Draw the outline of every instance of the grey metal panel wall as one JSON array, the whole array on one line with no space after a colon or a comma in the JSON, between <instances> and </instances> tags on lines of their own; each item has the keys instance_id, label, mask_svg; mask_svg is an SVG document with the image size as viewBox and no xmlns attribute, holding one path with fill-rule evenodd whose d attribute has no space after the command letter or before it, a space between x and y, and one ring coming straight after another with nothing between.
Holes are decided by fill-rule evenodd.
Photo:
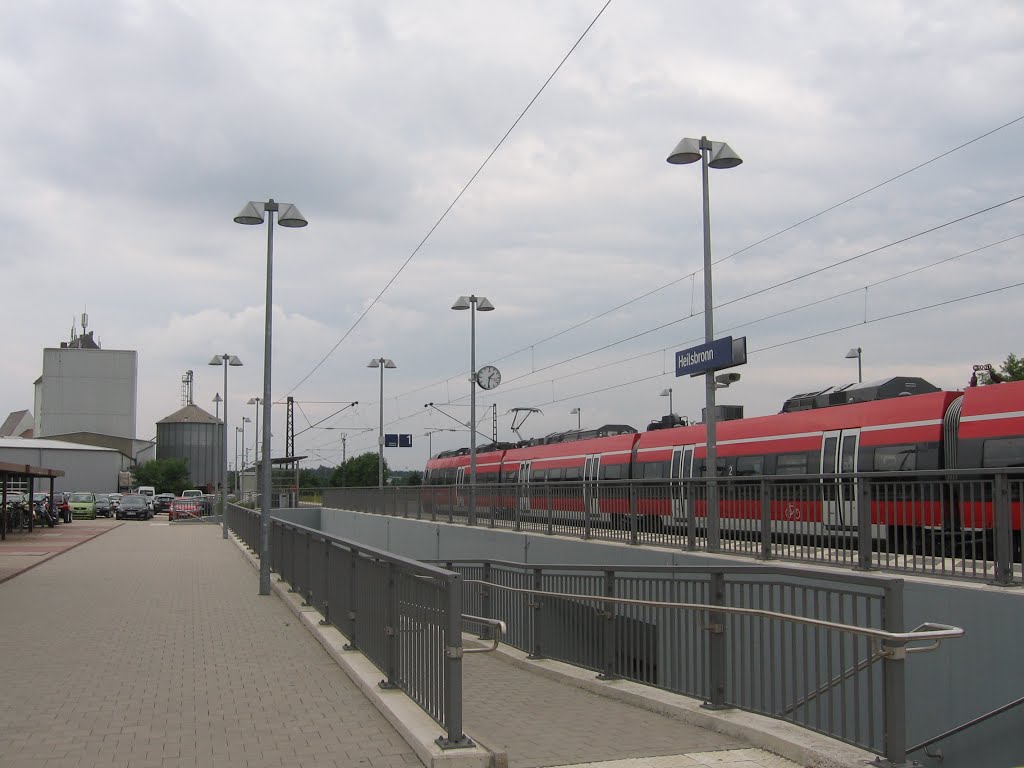
<instances>
[{"instance_id":1,"label":"grey metal panel wall","mask_svg":"<svg viewBox=\"0 0 1024 768\"><path fill-rule=\"evenodd\" d=\"M0 451L0 461L18 464L27 464L63 470L66 475L55 480L54 490L67 492L84 491L107 493L117 491L117 473L121 466L122 454L113 450L60 450L31 447L31 440L26 440L27 445L22 448L3 447ZM36 479L36 491L49 491L49 480Z\"/></svg>"},{"instance_id":2,"label":"grey metal panel wall","mask_svg":"<svg viewBox=\"0 0 1024 768\"><path fill-rule=\"evenodd\" d=\"M156 454L159 459L187 459L192 486L203 489L209 486L215 488L219 482L222 468L223 428L222 424L206 423L157 424Z\"/></svg>"}]
</instances>

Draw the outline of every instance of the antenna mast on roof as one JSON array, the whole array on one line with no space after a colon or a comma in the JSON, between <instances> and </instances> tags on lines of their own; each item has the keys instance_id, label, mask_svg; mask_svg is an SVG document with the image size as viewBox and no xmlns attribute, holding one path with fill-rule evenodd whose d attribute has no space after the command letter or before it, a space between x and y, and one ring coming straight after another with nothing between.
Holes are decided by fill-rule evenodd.
<instances>
[{"instance_id":1,"label":"antenna mast on roof","mask_svg":"<svg viewBox=\"0 0 1024 768\"><path fill-rule=\"evenodd\" d=\"M182 376L181 380L182 384L181 393L183 407L193 404L193 370L187 370Z\"/></svg>"}]
</instances>

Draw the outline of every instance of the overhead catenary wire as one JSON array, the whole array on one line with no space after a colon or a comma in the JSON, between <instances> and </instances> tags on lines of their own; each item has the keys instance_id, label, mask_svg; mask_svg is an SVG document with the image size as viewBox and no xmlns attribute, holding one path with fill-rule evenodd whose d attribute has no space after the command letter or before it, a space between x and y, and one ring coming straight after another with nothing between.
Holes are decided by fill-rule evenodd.
<instances>
[{"instance_id":1,"label":"overhead catenary wire","mask_svg":"<svg viewBox=\"0 0 1024 768\"><path fill-rule=\"evenodd\" d=\"M289 390L288 395L293 392L311 377L352 333L383 296L442 223L514 130L596 23L613 0L607 0L571 47L507 130L455 197L376 296L363 311L349 328L321 360L298 382Z\"/></svg>"}]
</instances>

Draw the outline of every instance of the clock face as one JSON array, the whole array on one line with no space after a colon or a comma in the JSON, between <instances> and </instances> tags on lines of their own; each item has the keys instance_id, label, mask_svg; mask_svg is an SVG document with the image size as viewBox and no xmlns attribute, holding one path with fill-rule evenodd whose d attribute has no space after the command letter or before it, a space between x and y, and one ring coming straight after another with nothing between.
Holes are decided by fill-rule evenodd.
<instances>
[{"instance_id":1,"label":"clock face","mask_svg":"<svg viewBox=\"0 0 1024 768\"><path fill-rule=\"evenodd\" d=\"M480 368L477 373L477 381L481 388L488 390L493 389L499 385L501 380L501 375L499 370L493 366L488 365Z\"/></svg>"}]
</instances>

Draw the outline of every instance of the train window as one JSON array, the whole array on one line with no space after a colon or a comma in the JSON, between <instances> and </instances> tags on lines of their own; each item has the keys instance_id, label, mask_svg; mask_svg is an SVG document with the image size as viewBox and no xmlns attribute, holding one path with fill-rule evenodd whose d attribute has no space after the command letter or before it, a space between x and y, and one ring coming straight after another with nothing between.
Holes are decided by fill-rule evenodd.
<instances>
[{"instance_id":1,"label":"train window","mask_svg":"<svg viewBox=\"0 0 1024 768\"><path fill-rule=\"evenodd\" d=\"M570 467L565 468L565 480L570 481L577 481L581 479L582 473L582 467L578 466Z\"/></svg>"},{"instance_id":2,"label":"train window","mask_svg":"<svg viewBox=\"0 0 1024 768\"><path fill-rule=\"evenodd\" d=\"M760 475L764 473L764 456L741 456L737 457L735 474L738 476L743 476Z\"/></svg>"},{"instance_id":3,"label":"train window","mask_svg":"<svg viewBox=\"0 0 1024 768\"><path fill-rule=\"evenodd\" d=\"M785 454L779 454L776 458L776 474L783 475L792 475L807 474L807 453L787 453Z\"/></svg>"},{"instance_id":4,"label":"train window","mask_svg":"<svg viewBox=\"0 0 1024 768\"><path fill-rule=\"evenodd\" d=\"M513 483L517 482L518 478L518 469L506 469L503 473L503 483Z\"/></svg>"},{"instance_id":5,"label":"train window","mask_svg":"<svg viewBox=\"0 0 1024 768\"><path fill-rule=\"evenodd\" d=\"M875 471L914 471L917 467L917 445L903 445L901 446L888 446L876 447L874 453L873 467Z\"/></svg>"},{"instance_id":6,"label":"train window","mask_svg":"<svg viewBox=\"0 0 1024 768\"><path fill-rule=\"evenodd\" d=\"M619 464L602 464L600 467L600 479L614 480L623 479L624 475L623 471L623 465Z\"/></svg>"},{"instance_id":7,"label":"train window","mask_svg":"<svg viewBox=\"0 0 1024 768\"><path fill-rule=\"evenodd\" d=\"M552 468L548 470L547 479L550 483L550 481L560 481L564 479L565 472L565 468Z\"/></svg>"},{"instance_id":8,"label":"train window","mask_svg":"<svg viewBox=\"0 0 1024 768\"><path fill-rule=\"evenodd\" d=\"M653 461L642 464L642 477L645 479L655 479L667 477L669 469L669 461Z\"/></svg>"},{"instance_id":9,"label":"train window","mask_svg":"<svg viewBox=\"0 0 1024 768\"><path fill-rule=\"evenodd\" d=\"M984 440L982 462L982 467L1017 467L1024 466L1024 438L1019 437Z\"/></svg>"},{"instance_id":10,"label":"train window","mask_svg":"<svg viewBox=\"0 0 1024 768\"><path fill-rule=\"evenodd\" d=\"M541 482L545 481L546 477L546 470L540 469L535 469L531 471L531 482Z\"/></svg>"}]
</instances>

